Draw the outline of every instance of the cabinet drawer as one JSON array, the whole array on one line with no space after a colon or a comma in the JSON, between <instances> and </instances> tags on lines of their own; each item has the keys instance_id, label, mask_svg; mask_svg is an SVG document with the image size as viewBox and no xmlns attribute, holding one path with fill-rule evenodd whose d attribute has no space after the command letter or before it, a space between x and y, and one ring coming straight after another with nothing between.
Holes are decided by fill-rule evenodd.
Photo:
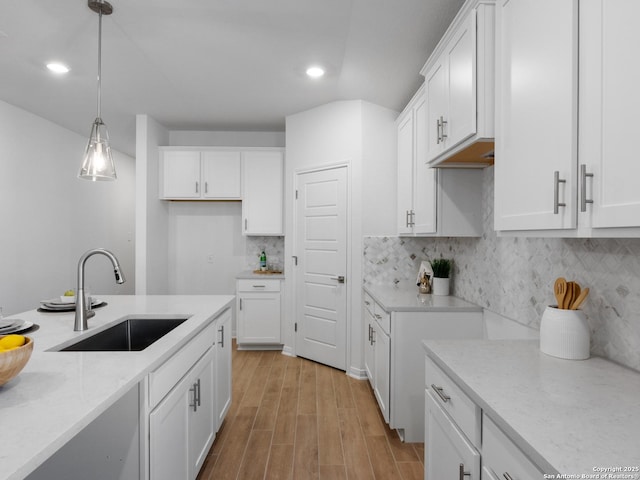
<instances>
[{"instance_id":1,"label":"cabinet drawer","mask_svg":"<svg viewBox=\"0 0 640 480\"><path fill-rule=\"evenodd\" d=\"M363 303L365 308L370 312L373 317L374 314L374 305L375 303L372 298L368 293L364 292L363 293Z\"/></svg>"},{"instance_id":2,"label":"cabinet drawer","mask_svg":"<svg viewBox=\"0 0 640 480\"><path fill-rule=\"evenodd\" d=\"M543 478L543 474L502 431L498 427L486 414L483 417L483 446L482 448L484 468L498 478L511 478L519 480L535 480Z\"/></svg>"},{"instance_id":3,"label":"cabinet drawer","mask_svg":"<svg viewBox=\"0 0 640 480\"><path fill-rule=\"evenodd\" d=\"M384 311L380 305L374 302L374 316L377 322L381 327L386 334L390 336L390 319L391 315L388 312Z\"/></svg>"},{"instance_id":4,"label":"cabinet drawer","mask_svg":"<svg viewBox=\"0 0 640 480\"><path fill-rule=\"evenodd\" d=\"M427 357L425 366L426 386L427 390L432 393L433 397L437 399L438 404L449 414L460 429L478 449L480 445L481 425L481 410L454 382L451 378L434 363L431 359Z\"/></svg>"},{"instance_id":5,"label":"cabinet drawer","mask_svg":"<svg viewBox=\"0 0 640 480\"><path fill-rule=\"evenodd\" d=\"M216 342L216 322L214 321L179 351L154 371L149 374L149 400L151 409L158 404L205 352L210 347Z\"/></svg>"},{"instance_id":6,"label":"cabinet drawer","mask_svg":"<svg viewBox=\"0 0 640 480\"><path fill-rule=\"evenodd\" d=\"M274 292L279 292L281 287L280 286L280 280L275 280L263 279L257 278L259 279L246 279L238 280L237 287L238 291L243 292L257 292L261 291Z\"/></svg>"}]
</instances>

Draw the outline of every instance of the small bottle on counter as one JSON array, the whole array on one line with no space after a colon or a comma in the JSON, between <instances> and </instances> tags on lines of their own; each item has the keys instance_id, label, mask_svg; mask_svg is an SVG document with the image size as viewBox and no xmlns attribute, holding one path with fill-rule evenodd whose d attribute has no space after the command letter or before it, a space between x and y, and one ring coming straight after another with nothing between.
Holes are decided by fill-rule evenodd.
<instances>
[{"instance_id":1,"label":"small bottle on counter","mask_svg":"<svg viewBox=\"0 0 640 480\"><path fill-rule=\"evenodd\" d=\"M260 255L259 259L260 269L262 271L266 271L267 269L267 259L265 251L263 250Z\"/></svg>"}]
</instances>

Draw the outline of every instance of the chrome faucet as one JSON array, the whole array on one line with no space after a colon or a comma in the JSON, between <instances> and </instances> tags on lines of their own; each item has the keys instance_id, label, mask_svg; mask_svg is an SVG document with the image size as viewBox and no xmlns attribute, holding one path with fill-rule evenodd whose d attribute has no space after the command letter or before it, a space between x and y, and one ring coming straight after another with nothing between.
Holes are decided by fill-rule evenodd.
<instances>
[{"instance_id":1,"label":"chrome faucet","mask_svg":"<svg viewBox=\"0 0 640 480\"><path fill-rule=\"evenodd\" d=\"M87 300L84 291L84 270L85 264L88 258L96 254L101 254L106 256L110 259L114 269L116 283L121 284L125 282L125 278L121 272L118 260L109 250L98 248L85 252L80 258L78 264L76 300L74 331L83 331L88 329L87 319L93 317L95 313L87 307Z\"/></svg>"}]
</instances>

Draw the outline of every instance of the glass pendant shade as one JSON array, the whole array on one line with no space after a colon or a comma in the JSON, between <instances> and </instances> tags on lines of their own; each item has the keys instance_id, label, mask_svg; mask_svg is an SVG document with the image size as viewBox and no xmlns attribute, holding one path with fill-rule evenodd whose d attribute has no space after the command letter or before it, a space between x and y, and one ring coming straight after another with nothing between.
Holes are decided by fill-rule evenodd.
<instances>
[{"instance_id":1,"label":"glass pendant shade","mask_svg":"<svg viewBox=\"0 0 640 480\"><path fill-rule=\"evenodd\" d=\"M110 145L107 128L99 116L93 123L89 139L84 156L83 161L78 177L89 180L96 181L114 180L117 178Z\"/></svg>"}]
</instances>

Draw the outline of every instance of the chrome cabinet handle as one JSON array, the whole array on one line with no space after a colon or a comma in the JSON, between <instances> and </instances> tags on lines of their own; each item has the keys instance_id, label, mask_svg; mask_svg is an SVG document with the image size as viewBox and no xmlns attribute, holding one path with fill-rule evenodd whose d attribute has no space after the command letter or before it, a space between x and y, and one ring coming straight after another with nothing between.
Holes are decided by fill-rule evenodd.
<instances>
[{"instance_id":1,"label":"chrome cabinet handle","mask_svg":"<svg viewBox=\"0 0 640 480\"><path fill-rule=\"evenodd\" d=\"M374 314L375 318L379 320L382 319L382 316L378 314Z\"/></svg>"},{"instance_id":2,"label":"chrome cabinet handle","mask_svg":"<svg viewBox=\"0 0 640 480\"><path fill-rule=\"evenodd\" d=\"M195 193L199 193L199 182L196 181L195 184Z\"/></svg>"},{"instance_id":3,"label":"chrome cabinet handle","mask_svg":"<svg viewBox=\"0 0 640 480\"><path fill-rule=\"evenodd\" d=\"M205 194L208 193L208 182L205 182L205 192L204 192Z\"/></svg>"},{"instance_id":4,"label":"chrome cabinet handle","mask_svg":"<svg viewBox=\"0 0 640 480\"><path fill-rule=\"evenodd\" d=\"M336 280L338 283L343 284L345 283L345 277L340 275L341 276L331 277L329 278L332 280Z\"/></svg>"},{"instance_id":5,"label":"chrome cabinet handle","mask_svg":"<svg viewBox=\"0 0 640 480\"><path fill-rule=\"evenodd\" d=\"M440 119L437 119L437 144L440 144L442 140L441 135L441 127L442 127Z\"/></svg>"},{"instance_id":6,"label":"chrome cabinet handle","mask_svg":"<svg viewBox=\"0 0 640 480\"><path fill-rule=\"evenodd\" d=\"M464 464L460 463L459 468L459 480L464 480L464 477L467 476L471 476L471 473L469 472L465 472L464 469Z\"/></svg>"},{"instance_id":7,"label":"chrome cabinet handle","mask_svg":"<svg viewBox=\"0 0 640 480\"><path fill-rule=\"evenodd\" d=\"M224 325L218 329L218 331L221 335L220 337L220 341L217 343L222 347L220 348L224 348Z\"/></svg>"},{"instance_id":8,"label":"chrome cabinet handle","mask_svg":"<svg viewBox=\"0 0 640 480\"><path fill-rule=\"evenodd\" d=\"M266 285L262 284L257 284L259 285L252 285L253 288L266 288Z\"/></svg>"},{"instance_id":9,"label":"chrome cabinet handle","mask_svg":"<svg viewBox=\"0 0 640 480\"><path fill-rule=\"evenodd\" d=\"M241 312L242 308L242 298L239 298L239 309Z\"/></svg>"},{"instance_id":10,"label":"chrome cabinet handle","mask_svg":"<svg viewBox=\"0 0 640 480\"><path fill-rule=\"evenodd\" d=\"M371 345L374 345L376 342L375 338L376 332L372 327L371 338Z\"/></svg>"},{"instance_id":11,"label":"chrome cabinet handle","mask_svg":"<svg viewBox=\"0 0 640 480\"><path fill-rule=\"evenodd\" d=\"M503 474L503 478L506 480L513 480L513 478L508 474L510 473L504 472Z\"/></svg>"},{"instance_id":12,"label":"chrome cabinet handle","mask_svg":"<svg viewBox=\"0 0 640 480\"><path fill-rule=\"evenodd\" d=\"M245 232L247 229L247 220L245 217L244 224Z\"/></svg>"},{"instance_id":13,"label":"chrome cabinet handle","mask_svg":"<svg viewBox=\"0 0 640 480\"><path fill-rule=\"evenodd\" d=\"M200 392L200 379L198 379L196 383L194 383L192 387L189 391L194 393L193 394L193 403L188 406L193 407L193 411L196 412L199 405L200 407L201 405Z\"/></svg>"},{"instance_id":14,"label":"chrome cabinet handle","mask_svg":"<svg viewBox=\"0 0 640 480\"><path fill-rule=\"evenodd\" d=\"M406 219L405 221L407 229L410 225L409 214L410 216L409 210L406 210Z\"/></svg>"},{"instance_id":15,"label":"chrome cabinet handle","mask_svg":"<svg viewBox=\"0 0 640 480\"><path fill-rule=\"evenodd\" d=\"M372 335L372 328L370 323L368 326L368 340L370 343L371 345Z\"/></svg>"},{"instance_id":16,"label":"chrome cabinet handle","mask_svg":"<svg viewBox=\"0 0 640 480\"><path fill-rule=\"evenodd\" d=\"M370 302L366 300L364 301L365 305L370 306Z\"/></svg>"},{"instance_id":17,"label":"chrome cabinet handle","mask_svg":"<svg viewBox=\"0 0 640 480\"><path fill-rule=\"evenodd\" d=\"M566 183L566 179L560 179L559 175L559 171L555 171L554 174L554 214L559 214L559 207L566 207L566 203L560 203L559 198L559 187L560 183Z\"/></svg>"},{"instance_id":18,"label":"chrome cabinet handle","mask_svg":"<svg viewBox=\"0 0 640 480\"><path fill-rule=\"evenodd\" d=\"M587 199L586 194L587 182L587 178L593 178L595 174L591 173L587 173L586 168L586 164L580 164L581 190L581 211L586 213L587 204L593 204L593 199Z\"/></svg>"},{"instance_id":19,"label":"chrome cabinet handle","mask_svg":"<svg viewBox=\"0 0 640 480\"><path fill-rule=\"evenodd\" d=\"M449 137L445 134L445 130L444 128L447 123L448 125L448 121L444 120L444 119L441 115L440 119L441 131L441 141L444 142L444 138L445 139Z\"/></svg>"},{"instance_id":20,"label":"chrome cabinet handle","mask_svg":"<svg viewBox=\"0 0 640 480\"><path fill-rule=\"evenodd\" d=\"M446 395L443 391L443 387L436 386L435 384L431 384L432 389L433 389L443 402L447 403L450 399L450 396Z\"/></svg>"}]
</instances>

